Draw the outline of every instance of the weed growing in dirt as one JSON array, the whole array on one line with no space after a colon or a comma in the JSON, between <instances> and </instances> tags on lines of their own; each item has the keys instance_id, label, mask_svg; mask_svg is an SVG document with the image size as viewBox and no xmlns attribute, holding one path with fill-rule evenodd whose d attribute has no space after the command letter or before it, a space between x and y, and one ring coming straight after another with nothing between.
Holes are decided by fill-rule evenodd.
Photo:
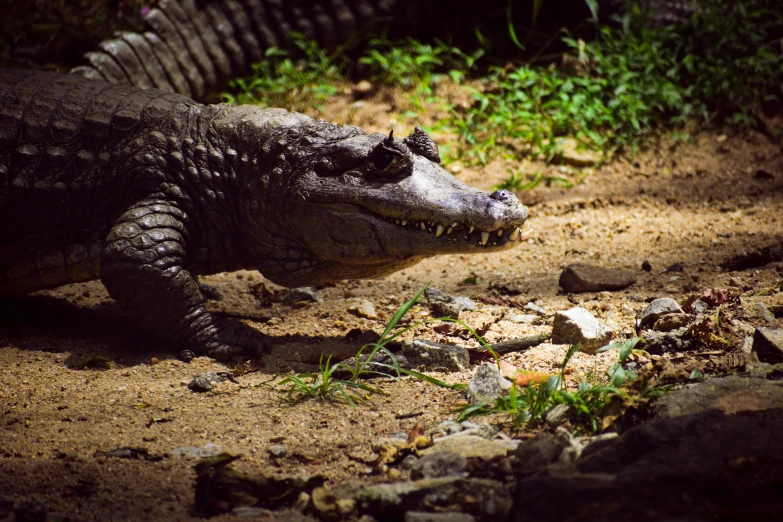
<instances>
[{"instance_id":1,"label":"weed growing in dirt","mask_svg":"<svg viewBox=\"0 0 783 522\"><path fill-rule=\"evenodd\" d=\"M220 94L227 104L251 104L275 107L283 106L293 111L314 107L320 111L325 101L338 92L338 85L345 82L347 71L347 62L341 58L340 48L329 55L313 41L298 33L290 33L293 41L302 54L302 58L292 58L288 52L276 47L271 47L266 50L264 59L251 65L253 72L249 77L232 79L228 84L234 91Z\"/></svg>"},{"instance_id":2,"label":"weed growing in dirt","mask_svg":"<svg viewBox=\"0 0 783 522\"><path fill-rule=\"evenodd\" d=\"M583 379L577 385L576 390L568 388L566 378L566 369L571 359L579 349L580 345L572 345L568 350L560 367L560 374L552 376L544 382L534 383L522 388L513 383L508 395L500 398L493 404L481 404L464 406L460 410L459 421L476 416L498 413L505 413L509 415L513 429L517 430L528 425L535 425L542 422L546 413L553 407L562 404L571 408L579 427L590 433L598 432L606 427L606 422L613 421L616 415L612 416L606 411L615 400L629 401L634 397L638 398L642 395L632 391L627 386L637 378L636 373L627 370L622 366L634 351L637 343L642 339L635 337L626 342L611 344L599 349L598 353L611 350L618 350L618 361L613 364L603 376Z\"/></svg>"},{"instance_id":3,"label":"weed growing in dirt","mask_svg":"<svg viewBox=\"0 0 783 522\"><path fill-rule=\"evenodd\" d=\"M288 402L297 402L311 398L330 401L343 400L355 407L356 402L365 399L357 391L367 394L382 393L379 389L360 382L359 379L373 376L408 375L433 384L452 389L463 389L464 385L451 385L420 372L400 367L394 355L386 345L409 330L432 320L420 322L395 331L399 322L419 300L430 283L426 283L413 298L401 305L392 317L380 337L376 342L362 346L356 354L353 366L343 362L331 364L331 356L320 360L318 372L286 376L274 386L281 391ZM392 364L374 362L374 358L380 352L386 353ZM348 379L337 379L334 375L349 374ZM475 330L461 322L476 336ZM381 368L388 371L379 371L373 368Z\"/></svg>"}]
</instances>

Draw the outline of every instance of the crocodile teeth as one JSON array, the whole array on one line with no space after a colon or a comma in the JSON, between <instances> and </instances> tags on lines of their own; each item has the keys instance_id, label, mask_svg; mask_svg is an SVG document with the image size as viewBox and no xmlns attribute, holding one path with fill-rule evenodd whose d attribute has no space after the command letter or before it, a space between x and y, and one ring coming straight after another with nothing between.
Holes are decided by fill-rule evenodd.
<instances>
[{"instance_id":1,"label":"crocodile teeth","mask_svg":"<svg viewBox=\"0 0 783 522\"><path fill-rule=\"evenodd\" d=\"M515 228L515 230L510 234L509 239L509 240L514 241L518 238L520 234L520 230L519 228Z\"/></svg>"},{"instance_id":2,"label":"crocodile teeth","mask_svg":"<svg viewBox=\"0 0 783 522\"><path fill-rule=\"evenodd\" d=\"M471 226L469 230L469 233L472 233L474 231L475 227L473 226Z\"/></svg>"},{"instance_id":3,"label":"crocodile teeth","mask_svg":"<svg viewBox=\"0 0 783 522\"><path fill-rule=\"evenodd\" d=\"M531 228L525 232L525 233L520 236L520 242L524 241L530 238L535 229Z\"/></svg>"},{"instance_id":4,"label":"crocodile teeth","mask_svg":"<svg viewBox=\"0 0 783 522\"><path fill-rule=\"evenodd\" d=\"M421 222L420 228L422 229L420 230L425 230L426 228L426 226L424 222Z\"/></svg>"},{"instance_id":5,"label":"crocodile teeth","mask_svg":"<svg viewBox=\"0 0 783 522\"><path fill-rule=\"evenodd\" d=\"M503 235L504 229L502 228L497 231L497 236L499 237Z\"/></svg>"},{"instance_id":6,"label":"crocodile teeth","mask_svg":"<svg viewBox=\"0 0 783 522\"><path fill-rule=\"evenodd\" d=\"M441 236L445 229L444 226L439 224L437 227L436 234L435 232L436 237L437 237Z\"/></svg>"},{"instance_id":7,"label":"crocodile teeth","mask_svg":"<svg viewBox=\"0 0 783 522\"><path fill-rule=\"evenodd\" d=\"M400 225L401 221L400 223L400 220L396 220L396 224L399 225Z\"/></svg>"},{"instance_id":8,"label":"crocodile teeth","mask_svg":"<svg viewBox=\"0 0 783 522\"><path fill-rule=\"evenodd\" d=\"M454 229L454 227L449 227L446 232L448 236L450 234L451 234Z\"/></svg>"},{"instance_id":9,"label":"crocodile teeth","mask_svg":"<svg viewBox=\"0 0 783 522\"><path fill-rule=\"evenodd\" d=\"M401 224L402 226L406 226L407 224L407 220L402 220Z\"/></svg>"},{"instance_id":10,"label":"crocodile teeth","mask_svg":"<svg viewBox=\"0 0 783 522\"><path fill-rule=\"evenodd\" d=\"M489 237L489 232L482 231L481 234L481 245L486 245L488 241Z\"/></svg>"},{"instance_id":11,"label":"crocodile teeth","mask_svg":"<svg viewBox=\"0 0 783 522\"><path fill-rule=\"evenodd\" d=\"M458 222L454 222L453 224L452 222L451 228L456 228L458 226Z\"/></svg>"}]
</instances>

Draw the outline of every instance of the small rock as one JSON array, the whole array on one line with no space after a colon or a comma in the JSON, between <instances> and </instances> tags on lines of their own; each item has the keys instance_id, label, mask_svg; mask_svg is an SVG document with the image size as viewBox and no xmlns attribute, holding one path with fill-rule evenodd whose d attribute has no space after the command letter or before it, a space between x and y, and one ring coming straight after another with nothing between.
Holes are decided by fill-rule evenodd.
<instances>
[{"instance_id":1,"label":"small rock","mask_svg":"<svg viewBox=\"0 0 783 522\"><path fill-rule=\"evenodd\" d=\"M458 304L454 302L436 302L430 303L430 307L433 317L440 318L444 318L459 319L460 312L460 308Z\"/></svg>"},{"instance_id":2,"label":"small rock","mask_svg":"<svg viewBox=\"0 0 783 522\"><path fill-rule=\"evenodd\" d=\"M470 358L467 349L463 347L443 344L425 340L411 340L402 343L402 353L414 367L423 367L427 370L445 370L451 372L463 371L469 368L470 364Z\"/></svg>"},{"instance_id":3,"label":"small rock","mask_svg":"<svg viewBox=\"0 0 783 522\"><path fill-rule=\"evenodd\" d=\"M453 452L465 459L478 458L489 461L502 457L515 450L520 441L489 440L478 435L466 434L462 433L433 440L434 444L430 447L420 451L423 456L446 451Z\"/></svg>"},{"instance_id":4,"label":"small rock","mask_svg":"<svg viewBox=\"0 0 783 522\"><path fill-rule=\"evenodd\" d=\"M691 316L684 313L669 313L661 316L653 325L653 330L663 332L667 332L687 326L691 320Z\"/></svg>"},{"instance_id":5,"label":"small rock","mask_svg":"<svg viewBox=\"0 0 783 522\"><path fill-rule=\"evenodd\" d=\"M551 340L552 344L581 344L581 350L588 353L593 353L599 348L607 344L614 336L614 331L602 323L585 309L580 307L575 307L568 310L556 312L554 319Z\"/></svg>"},{"instance_id":6,"label":"small rock","mask_svg":"<svg viewBox=\"0 0 783 522\"><path fill-rule=\"evenodd\" d=\"M291 306L298 303L307 302L319 302L323 300L318 293L311 287L301 287L299 288L293 288L288 290L285 295L282 302L285 305Z\"/></svg>"},{"instance_id":7,"label":"small rock","mask_svg":"<svg viewBox=\"0 0 783 522\"><path fill-rule=\"evenodd\" d=\"M195 376L188 384L188 387L191 391L199 393L208 392L214 388L213 384L223 382L227 380L231 380L227 372L206 372Z\"/></svg>"},{"instance_id":8,"label":"small rock","mask_svg":"<svg viewBox=\"0 0 783 522\"><path fill-rule=\"evenodd\" d=\"M273 514L271 510L259 507L245 506L237 507L232 509L231 513L234 517L241 518L251 518L262 517L266 518Z\"/></svg>"},{"instance_id":9,"label":"small rock","mask_svg":"<svg viewBox=\"0 0 783 522\"><path fill-rule=\"evenodd\" d=\"M602 152L593 150L585 147L575 139L569 137L558 141L561 148L562 158L563 163L579 168L592 166L603 160L603 156Z\"/></svg>"},{"instance_id":10,"label":"small rock","mask_svg":"<svg viewBox=\"0 0 783 522\"><path fill-rule=\"evenodd\" d=\"M199 284L199 291L205 300L216 301L222 301L222 296L218 289L215 286L206 284Z\"/></svg>"},{"instance_id":11,"label":"small rock","mask_svg":"<svg viewBox=\"0 0 783 522\"><path fill-rule=\"evenodd\" d=\"M528 291L528 288L521 285L517 283L504 281L494 281L489 284L489 288L497 291L498 293L509 296L514 296L519 295Z\"/></svg>"},{"instance_id":12,"label":"small rock","mask_svg":"<svg viewBox=\"0 0 783 522\"><path fill-rule=\"evenodd\" d=\"M774 364L783 363L783 329L776 329L764 327L757 327L754 333L753 340L753 350L757 355L760 362Z\"/></svg>"},{"instance_id":13,"label":"small rock","mask_svg":"<svg viewBox=\"0 0 783 522\"><path fill-rule=\"evenodd\" d=\"M628 287L632 285L636 282L635 275L631 272L605 268L581 263L578 263L567 266L561 274L559 280L559 285L565 292L572 293L610 291L620 290Z\"/></svg>"},{"instance_id":14,"label":"small rock","mask_svg":"<svg viewBox=\"0 0 783 522\"><path fill-rule=\"evenodd\" d=\"M683 311L675 300L670 298L659 298L651 302L642 312L640 321L640 325L642 328L652 326L662 315L670 313L683 313Z\"/></svg>"},{"instance_id":15,"label":"small rock","mask_svg":"<svg viewBox=\"0 0 783 522\"><path fill-rule=\"evenodd\" d=\"M740 350L742 353L749 354L753 351L753 337L751 336L745 336L743 339L742 346L741 344Z\"/></svg>"},{"instance_id":16,"label":"small rock","mask_svg":"<svg viewBox=\"0 0 783 522\"><path fill-rule=\"evenodd\" d=\"M339 379L349 379L353 377L352 373L344 367L357 368L357 366L364 371L361 378L371 378L385 376L397 377L398 373L394 368L395 362L386 351L377 351L370 361L368 361L371 350L367 350L359 356L359 364L357 365L357 358L353 357L341 361L343 365L332 372L332 377ZM394 355L397 364L400 368L409 369L413 369L413 366L405 355L399 353Z\"/></svg>"},{"instance_id":17,"label":"small rock","mask_svg":"<svg viewBox=\"0 0 783 522\"><path fill-rule=\"evenodd\" d=\"M363 299L358 302L349 306L348 311L359 317L362 317L370 319L378 319L378 316L374 306L371 302L365 299Z\"/></svg>"},{"instance_id":18,"label":"small rock","mask_svg":"<svg viewBox=\"0 0 783 522\"><path fill-rule=\"evenodd\" d=\"M564 442L550 433L543 432L536 435L534 438L522 441L517 448L516 455L518 470L521 474L530 474L537 473L556 461L560 456L566 445Z\"/></svg>"},{"instance_id":19,"label":"small rock","mask_svg":"<svg viewBox=\"0 0 783 522\"><path fill-rule=\"evenodd\" d=\"M452 451L446 450L443 450L425 455L417 461L411 465L411 479L430 478L450 476L468 476L464 472L467 465L467 459L461 455Z\"/></svg>"},{"instance_id":20,"label":"small rock","mask_svg":"<svg viewBox=\"0 0 783 522\"><path fill-rule=\"evenodd\" d=\"M767 307L763 302L757 302L754 307L756 312L757 316L770 323L775 323L775 316Z\"/></svg>"},{"instance_id":21,"label":"small rock","mask_svg":"<svg viewBox=\"0 0 783 522\"><path fill-rule=\"evenodd\" d=\"M451 296L434 288L428 287L425 291L425 296L430 306L432 312L435 317L446 317L454 319L458 319L461 310L473 310L477 307L474 302L468 298L460 296Z\"/></svg>"},{"instance_id":22,"label":"small rock","mask_svg":"<svg viewBox=\"0 0 783 522\"><path fill-rule=\"evenodd\" d=\"M208 458L217 456L222 452L222 448L216 444L212 443L208 443L201 447L187 446L176 447L172 452L172 455L176 457L199 458Z\"/></svg>"},{"instance_id":23,"label":"small rock","mask_svg":"<svg viewBox=\"0 0 783 522\"><path fill-rule=\"evenodd\" d=\"M363 79L356 83L352 88L353 93L358 96L364 96L370 93L374 88L373 84L367 80Z\"/></svg>"},{"instance_id":24,"label":"small rock","mask_svg":"<svg viewBox=\"0 0 783 522\"><path fill-rule=\"evenodd\" d=\"M484 520L505 520L512 506L512 499L507 487L502 483L496 480L453 477L444 477L405 482L373 485L362 488L358 493L356 498L362 512L388 520L399 520L405 512L413 512L425 509L452 509L455 505Z\"/></svg>"},{"instance_id":25,"label":"small rock","mask_svg":"<svg viewBox=\"0 0 783 522\"><path fill-rule=\"evenodd\" d=\"M547 311L546 309L532 302L530 302L525 305L525 309L533 311L542 315L546 315Z\"/></svg>"},{"instance_id":26,"label":"small rock","mask_svg":"<svg viewBox=\"0 0 783 522\"><path fill-rule=\"evenodd\" d=\"M641 266L642 270L648 272L652 271L652 266L650 262L646 260L644 260Z\"/></svg>"},{"instance_id":27,"label":"small rock","mask_svg":"<svg viewBox=\"0 0 783 522\"><path fill-rule=\"evenodd\" d=\"M278 459L286 457L288 454L288 447L284 444L272 444L267 450L270 456L274 459Z\"/></svg>"},{"instance_id":28,"label":"small rock","mask_svg":"<svg viewBox=\"0 0 783 522\"><path fill-rule=\"evenodd\" d=\"M430 512L409 511L405 513L404 522L475 522L475 517L467 513L445 512L432 513Z\"/></svg>"},{"instance_id":29,"label":"small rock","mask_svg":"<svg viewBox=\"0 0 783 522\"><path fill-rule=\"evenodd\" d=\"M158 358L154 357L152 357L149 362L151 366L152 365L155 365L160 364L160 360Z\"/></svg>"},{"instance_id":30,"label":"small rock","mask_svg":"<svg viewBox=\"0 0 783 522\"><path fill-rule=\"evenodd\" d=\"M644 350L653 355L661 355L665 353L677 353L692 349L694 342L687 327L682 327L665 333L652 330L645 331L642 336L645 342Z\"/></svg>"},{"instance_id":31,"label":"small rock","mask_svg":"<svg viewBox=\"0 0 783 522\"><path fill-rule=\"evenodd\" d=\"M30 499L19 504L14 510L15 515L18 522L42 522L46 521L48 512L48 507L46 503L39 499Z\"/></svg>"},{"instance_id":32,"label":"small rock","mask_svg":"<svg viewBox=\"0 0 783 522\"><path fill-rule=\"evenodd\" d=\"M455 421L451 420L445 420L438 424L436 428L436 432L445 435L449 435L453 434L458 433L462 430L462 426Z\"/></svg>"},{"instance_id":33,"label":"small rock","mask_svg":"<svg viewBox=\"0 0 783 522\"><path fill-rule=\"evenodd\" d=\"M686 302L683 308L685 311L695 315L703 314L708 310L710 305L706 302L702 300L695 296L691 296Z\"/></svg>"},{"instance_id":34,"label":"small rock","mask_svg":"<svg viewBox=\"0 0 783 522\"><path fill-rule=\"evenodd\" d=\"M769 381L765 379L735 376L712 378L684 389L674 391L667 394L653 403L652 408L655 419L697 415L709 411L717 411L727 415L735 415L741 412L769 410L783 408L783 387L776 381Z\"/></svg>"},{"instance_id":35,"label":"small rock","mask_svg":"<svg viewBox=\"0 0 783 522\"><path fill-rule=\"evenodd\" d=\"M535 322L539 319L539 316L531 314L513 314L506 317L506 320L516 323L531 324Z\"/></svg>"},{"instance_id":36,"label":"small rock","mask_svg":"<svg viewBox=\"0 0 783 522\"><path fill-rule=\"evenodd\" d=\"M665 269L664 272L668 273L683 272L684 270L684 266L680 263L674 263Z\"/></svg>"},{"instance_id":37,"label":"small rock","mask_svg":"<svg viewBox=\"0 0 783 522\"><path fill-rule=\"evenodd\" d=\"M544 414L544 420L546 424L553 428L561 425L575 418L577 411L571 406L563 403L550 407Z\"/></svg>"},{"instance_id":38,"label":"small rock","mask_svg":"<svg viewBox=\"0 0 783 522\"><path fill-rule=\"evenodd\" d=\"M495 400L505 395L511 387L511 383L504 378L497 366L497 364L484 362L480 365L470 381L466 392L469 402L473 404L488 403L494 403Z\"/></svg>"}]
</instances>

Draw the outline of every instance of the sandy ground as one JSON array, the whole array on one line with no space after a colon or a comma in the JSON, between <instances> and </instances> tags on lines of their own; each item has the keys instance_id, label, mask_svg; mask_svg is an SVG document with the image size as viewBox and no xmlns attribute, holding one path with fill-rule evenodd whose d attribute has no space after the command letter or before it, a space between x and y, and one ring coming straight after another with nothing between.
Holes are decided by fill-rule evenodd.
<instances>
[{"instance_id":1,"label":"sandy ground","mask_svg":"<svg viewBox=\"0 0 783 522\"><path fill-rule=\"evenodd\" d=\"M275 346L259 371L238 376L239 385L226 381L204 395L191 392L185 384L198 372L231 370L230 366L199 357L188 364L178 361L172 347L151 344L118 314L99 282L76 285L4 302L0 322L0 493L18 500L42 498L55 513L74 521L191 520L195 457L176 456L176 448L212 445L244 457L233 466L239 470L276 475L295 473L323 474L329 486L346 477L385 482L388 476L366 476L371 441L423 424L427 429L455 416L450 410L465 399L459 393L411 379L375 383L386 393L371 396L357 406L310 401L289 405L268 384L282 372L314 370L323 352L346 358L359 348L345 337L352 328L382 330L394 310L428 281L446 293L474 298L480 308L461 317L475 327L489 326L485 339L492 342L551 330L552 314L580 303L624 336L633 335L634 318L650 298L666 296L679 300L710 287L730 288L743 294L742 321L749 326L760 323L753 310L754 302L780 303L781 264L728 273L719 264L739 254L783 240L783 158L780 147L756 132L720 134L704 130L689 144L658 140L636 158L614 161L593 172L551 165L550 173L585 179L572 190L542 187L519 196L530 205L533 237L517 249L497 254L437 257L378 281L349 281L318 289L323 301L291 307L278 303L262 308L256 295L263 276L253 272L218 274L203 279L220 290L224 300L209 304L216 311L242 318L275 339ZM625 291L571 296L560 293L557 282L562 268L576 261L635 271L638 282ZM560 362L567 346L545 344L523 354L508 355L505 359L521 368L551 372ZM370 130L410 130L391 121L388 111L394 107L381 97L368 106L366 115L349 118ZM504 164L496 163L483 168L462 168L456 176L466 182L488 190L506 175ZM548 313L533 325L508 321L530 301L544 307ZM573 363L576 373L605 368L612 356L578 354ZM491 283L514 284L524 291L504 304L493 304ZM371 301L380 315L378 320L359 318L347 310L358 298ZM109 457L105 453L123 447L144 448L150 457L133 460ZM470 342L422 326L414 336L446 342ZM113 360L112 369L82 369L86 356L101 355ZM283 443L289 455L275 461L268 452L271 445ZM327 116L345 122L346 104L338 102ZM436 376L451 382L468 382L471 372ZM427 317L427 306L414 308L414 318ZM662 271L676 262L684 266L682 273ZM479 285L462 284L468 276L478 277ZM640 270L643 260L653 265L650 273ZM544 167L531 162L529 169Z\"/></svg>"}]
</instances>

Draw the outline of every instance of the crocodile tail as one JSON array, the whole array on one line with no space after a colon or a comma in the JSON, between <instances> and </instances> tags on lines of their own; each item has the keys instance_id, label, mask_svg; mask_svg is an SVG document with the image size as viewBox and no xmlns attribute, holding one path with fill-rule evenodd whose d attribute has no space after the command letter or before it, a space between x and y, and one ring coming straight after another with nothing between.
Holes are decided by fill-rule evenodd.
<instances>
[{"instance_id":1,"label":"crocodile tail","mask_svg":"<svg viewBox=\"0 0 783 522\"><path fill-rule=\"evenodd\" d=\"M85 55L89 64L72 69L71 73L115 83L125 83L144 88L151 87L200 99L225 87L230 79L247 74L251 69L251 64L262 59L270 47L292 49L291 31L296 31L328 48L343 44L353 37L364 38L377 32L381 26L391 21L406 25L430 19L435 1L409 0L163 0L144 15L145 29L144 33L120 32L113 39L102 42L96 50Z\"/></svg>"}]
</instances>

